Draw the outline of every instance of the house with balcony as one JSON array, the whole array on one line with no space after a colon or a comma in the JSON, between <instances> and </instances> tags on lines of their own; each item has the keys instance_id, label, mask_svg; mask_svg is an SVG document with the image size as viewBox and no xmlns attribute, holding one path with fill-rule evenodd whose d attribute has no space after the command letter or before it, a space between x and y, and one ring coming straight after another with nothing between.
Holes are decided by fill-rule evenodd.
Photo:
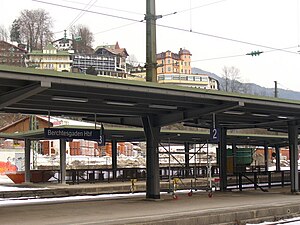
<instances>
[{"instance_id":1,"label":"house with balcony","mask_svg":"<svg viewBox=\"0 0 300 225\"><path fill-rule=\"evenodd\" d=\"M75 53L73 56L73 70L83 72L85 73L89 68L93 68L96 74L94 75L105 76L109 76L121 78L127 78L126 58L129 56L125 48L120 48L118 42L114 45L108 45L98 46L95 50L93 54L83 54Z\"/></svg>"},{"instance_id":2,"label":"house with balcony","mask_svg":"<svg viewBox=\"0 0 300 225\"><path fill-rule=\"evenodd\" d=\"M213 78L206 74L193 74L191 64L191 57L192 55L189 50L180 48L179 53L174 53L170 51L162 52L157 54L157 79L158 83L176 85L180 86L197 88L206 89L210 89L219 90L219 84L217 80ZM129 79L138 80L145 80L146 76L146 68L140 66L133 67L130 71Z\"/></svg>"},{"instance_id":3,"label":"house with balcony","mask_svg":"<svg viewBox=\"0 0 300 225\"><path fill-rule=\"evenodd\" d=\"M26 63L28 68L29 67L39 69L46 69L53 70L61 72L70 72L72 64L71 53L65 50L59 50L51 44L49 44L41 50L33 50L32 52L28 53Z\"/></svg>"}]
</instances>

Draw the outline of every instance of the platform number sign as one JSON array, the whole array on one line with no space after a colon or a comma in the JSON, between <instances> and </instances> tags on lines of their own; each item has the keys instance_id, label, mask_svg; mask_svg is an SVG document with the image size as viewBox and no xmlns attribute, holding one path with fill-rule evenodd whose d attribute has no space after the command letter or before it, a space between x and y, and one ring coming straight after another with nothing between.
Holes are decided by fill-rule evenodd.
<instances>
[{"instance_id":1,"label":"platform number sign","mask_svg":"<svg viewBox=\"0 0 300 225\"><path fill-rule=\"evenodd\" d=\"M98 144L98 146L105 146L105 135L101 134L103 135L100 135L99 140L97 140Z\"/></svg>"},{"instance_id":2,"label":"platform number sign","mask_svg":"<svg viewBox=\"0 0 300 225\"><path fill-rule=\"evenodd\" d=\"M220 130L220 128L211 128L210 131L210 141L214 142L215 143L219 142Z\"/></svg>"}]
</instances>

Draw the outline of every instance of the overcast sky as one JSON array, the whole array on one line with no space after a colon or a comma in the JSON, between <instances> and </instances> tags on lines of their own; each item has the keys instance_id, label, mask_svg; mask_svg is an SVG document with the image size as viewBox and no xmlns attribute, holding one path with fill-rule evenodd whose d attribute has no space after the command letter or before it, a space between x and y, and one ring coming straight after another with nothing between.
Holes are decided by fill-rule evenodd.
<instances>
[{"instance_id":1,"label":"overcast sky","mask_svg":"<svg viewBox=\"0 0 300 225\"><path fill-rule=\"evenodd\" d=\"M239 69L243 81L256 83L266 87L273 87L275 79L281 88L300 91L300 54L296 53L300 50L300 17L300 0L156 0L156 14L164 16L156 22L160 25L167 26L172 28L157 26L157 52L167 51L178 52L180 48L186 48L192 52L192 66L221 75L223 66L233 66ZM135 56L140 63L145 62L145 24L137 21L143 20L146 7L146 0L40 0L47 2L76 8L84 9L88 3L95 4L87 9L96 13L86 13L74 24L83 24L88 26L95 36L94 46L105 44L113 44L118 40L120 47L126 47L128 53ZM54 21L54 31L57 38L63 37L62 31L68 27L80 12L80 11L42 3L30 0L11 0L7 1L1 0L0 24L8 28L19 15L21 10L42 8L49 12ZM246 56L250 51L265 51L259 56ZM122 19L103 15L105 14L123 17ZM286 49L281 51L275 49Z\"/></svg>"}]
</instances>

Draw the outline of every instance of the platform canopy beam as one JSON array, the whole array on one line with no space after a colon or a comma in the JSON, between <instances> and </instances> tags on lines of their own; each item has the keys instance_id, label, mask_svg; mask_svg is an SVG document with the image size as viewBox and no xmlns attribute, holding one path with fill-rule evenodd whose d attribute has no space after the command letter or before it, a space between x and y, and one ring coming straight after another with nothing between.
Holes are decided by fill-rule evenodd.
<instances>
[{"instance_id":1,"label":"platform canopy beam","mask_svg":"<svg viewBox=\"0 0 300 225\"><path fill-rule=\"evenodd\" d=\"M156 125L161 127L173 124L176 122L182 122L186 120L192 119L199 118L202 116L208 115L214 113L218 113L245 106L243 102L234 102L232 103L224 103L219 105L202 108L190 110L188 110L181 112L174 112L174 113L161 116L156 120Z\"/></svg>"},{"instance_id":2,"label":"platform canopy beam","mask_svg":"<svg viewBox=\"0 0 300 225\"><path fill-rule=\"evenodd\" d=\"M33 84L18 88L1 96L0 97L0 109L6 108L5 107L23 100L35 95L51 87L51 83L49 82L43 82L39 83Z\"/></svg>"}]
</instances>

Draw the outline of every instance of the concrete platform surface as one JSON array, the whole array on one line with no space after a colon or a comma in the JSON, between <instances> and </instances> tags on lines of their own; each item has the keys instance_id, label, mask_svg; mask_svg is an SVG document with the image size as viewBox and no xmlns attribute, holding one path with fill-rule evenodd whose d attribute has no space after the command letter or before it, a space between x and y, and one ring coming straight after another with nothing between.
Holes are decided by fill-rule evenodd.
<instances>
[{"instance_id":1,"label":"concrete platform surface","mask_svg":"<svg viewBox=\"0 0 300 225\"><path fill-rule=\"evenodd\" d=\"M117 197L74 200L75 199L66 199L60 202L54 198L51 202L44 202L42 201L34 203L30 200L20 205L16 204L12 205L1 205L0 212L1 224L22 224L26 225L49 224L58 224L62 225L69 224L85 225L108 224L129 224L174 225L186 225L233 224L239 225L252 222L272 221L300 215L300 195L293 194L289 193L289 188L284 189L278 188L273 188L266 192L257 191L227 192L214 192L210 199L206 192L195 192L192 196L188 196L188 192L182 193L178 193L178 199L174 200L172 194L161 194L161 200L146 200L144 195L132 194L121 198ZM68 186L67 189L72 190L76 185ZM82 187L91 185L77 185ZM115 184L115 186L122 185L121 183Z\"/></svg>"}]
</instances>

